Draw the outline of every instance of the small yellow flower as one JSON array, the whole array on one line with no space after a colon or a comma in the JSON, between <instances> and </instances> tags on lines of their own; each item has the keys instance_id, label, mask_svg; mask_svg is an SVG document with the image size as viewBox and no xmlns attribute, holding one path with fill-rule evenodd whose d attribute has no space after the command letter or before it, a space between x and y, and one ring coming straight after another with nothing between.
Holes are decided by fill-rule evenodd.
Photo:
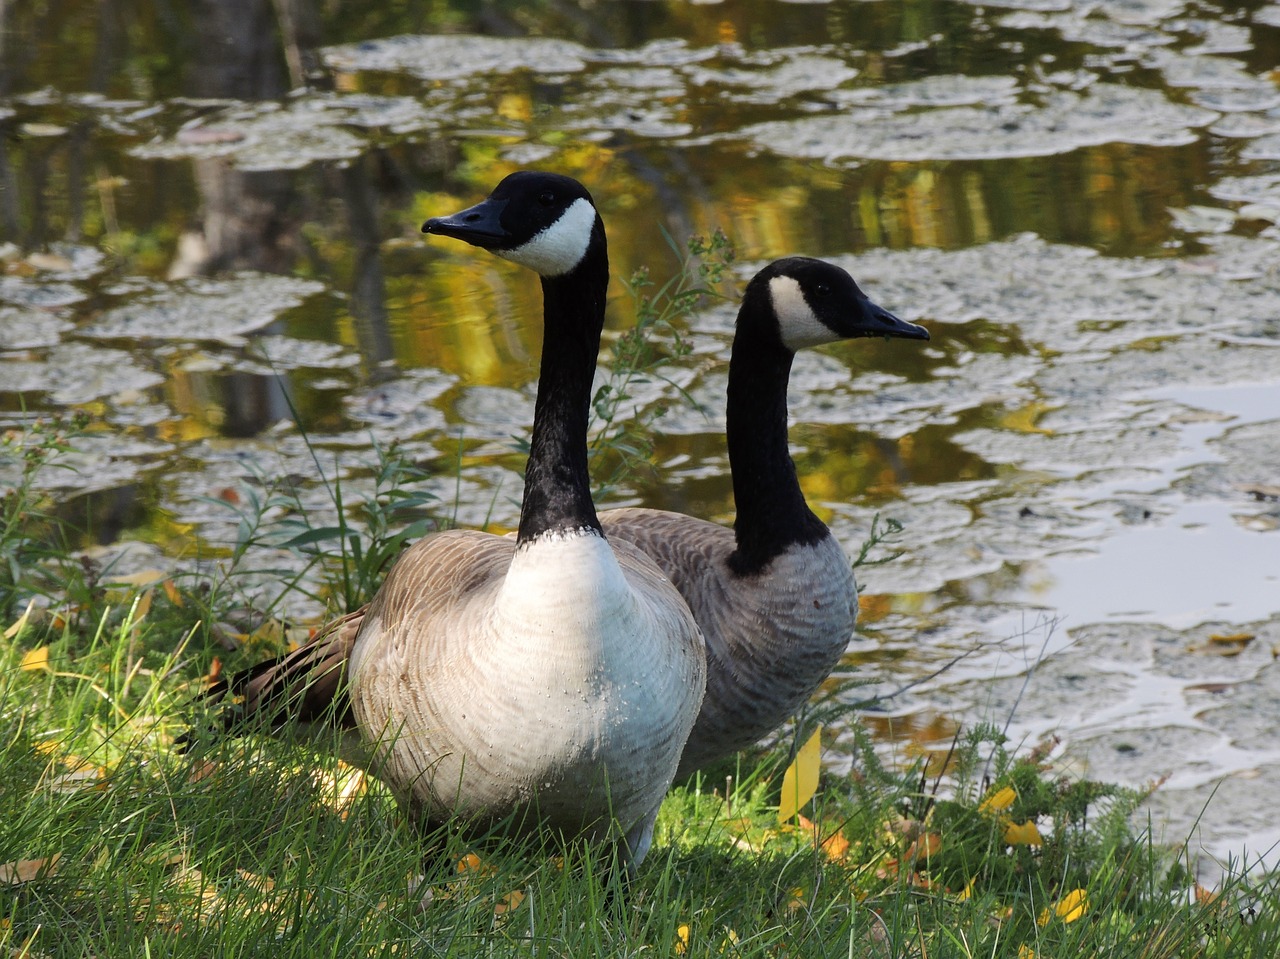
<instances>
[{"instance_id":1,"label":"small yellow flower","mask_svg":"<svg viewBox=\"0 0 1280 959\"><path fill-rule=\"evenodd\" d=\"M1025 944L1020 944L1017 959L1038 959L1035 950Z\"/></svg>"},{"instance_id":2,"label":"small yellow flower","mask_svg":"<svg viewBox=\"0 0 1280 959\"><path fill-rule=\"evenodd\" d=\"M1043 845L1043 840L1033 820L1020 824L1010 822L1006 824L1004 832L1004 842L1009 845L1018 845L1039 846Z\"/></svg>"}]
</instances>

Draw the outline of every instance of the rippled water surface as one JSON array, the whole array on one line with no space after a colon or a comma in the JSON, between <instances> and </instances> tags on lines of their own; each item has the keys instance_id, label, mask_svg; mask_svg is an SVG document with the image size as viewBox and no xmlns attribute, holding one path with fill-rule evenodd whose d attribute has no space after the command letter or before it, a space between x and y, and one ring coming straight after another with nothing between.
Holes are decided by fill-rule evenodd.
<instances>
[{"instance_id":1,"label":"rippled water surface","mask_svg":"<svg viewBox=\"0 0 1280 959\"><path fill-rule=\"evenodd\" d=\"M944 747L956 725L994 719L1027 745L1058 736L1054 759L1066 771L1137 784L1164 780L1150 802L1163 835L1223 857L1246 846L1254 858L1280 839L1266 797L1280 785L1280 80L1280 3L1074 0L686 4L670 2L522 5L520 16L468 4L316 6L300 1L291 33L264 0L226 2L210 22L190 22L135 0L69 1L0 7L0 419L7 428L53 410L84 409L93 423L67 470L42 478L89 529L84 544L128 567L190 568L233 541L235 521L218 503L271 477L290 477L317 524L334 509L320 478L340 478L353 502L372 488L373 443L402 442L462 523L515 524L540 333L538 285L516 267L418 234L423 218L472 203L509 170L536 165L579 176L600 202L619 279L643 264L661 281L676 268L666 239L722 227L737 245L744 270L789 252L826 256L849 268L878 303L931 328L930 344L855 342L799 356L792 381L793 449L808 497L853 553L878 512L902 521L901 559L864 572L863 631L847 664L888 698L865 717L891 749ZM638 400L662 406L652 463L608 499L732 518L721 415L733 308L710 306L689 321L690 355ZM635 306L615 281L609 328L632 323ZM288 613L315 618L322 610L294 597ZM253 589L268 597L279 578L263 575Z\"/></svg>"}]
</instances>

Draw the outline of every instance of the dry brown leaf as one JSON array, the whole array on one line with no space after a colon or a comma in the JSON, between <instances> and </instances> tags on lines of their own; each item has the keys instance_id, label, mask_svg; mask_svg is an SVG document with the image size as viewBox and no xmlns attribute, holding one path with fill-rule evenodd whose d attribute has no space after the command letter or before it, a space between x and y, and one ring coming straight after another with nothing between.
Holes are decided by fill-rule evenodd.
<instances>
[{"instance_id":1,"label":"dry brown leaf","mask_svg":"<svg viewBox=\"0 0 1280 959\"><path fill-rule=\"evenodd\" d=\"M833 834L824 839L822 839L820 826L802 815L798 814L797 821L798 827L812 835L815 848L821 849L831 860L839 860L845 857L849 848L849 842L840 831L836 830Z\"/></svg>"},{"instance_id":2,"label":"dry brown leaf","mask_svg":"<svg viewBox=\"0 0 1280 959\"><path fill-rule=\"evenodd\" d=\"M202 759L193 763L192 769L188 776L188 783L194 784L202 781L215 775L218 769L217 763L212 760L206 759Z\"/></svg>"},{"instance_id":3,"label":"dry brown leaf","mask_svg":"<svg viewBox=\"0 0 1280 959\"><path fill-rule=\"evenodd\" d=\"M822 850L830 859L838 861L846 858L850 848L850 841L838 830L822 842Z\"/></svg>"},{"instance_id":4,"label":"dry brown leaf","mask_svg":"<svg viewBox=\"0 0 1280 959\"><path fill-rule=\"evenodd\" d=\"M1208 889L1197 882L1194 887L1194 894L1197 904L1204 906L1215 905L1219 897L1219 893Z\"/></svg>"},{"instance_id":5,"label":"dry brown leaf","mask_svg":"<svg viewBox=\"0 0 1280 959\"><path fill-rule=\"evenodd\" d=\"M39 879L49 878L57 874L61 852L48 857L14 861L0 865L0 886L12 886L19 885Z\"/></svg>"},{"instance_id":6,"label":"dry brown leaf","mask_svg":"<svg viewBox=\"0 0 1280 959\"><path fill-rule=\"evenodd\" d=\"M903 859L914 860L920 858L927 858L939 852L942 846L942 837L937 833L929 832L920 836L911 844L903 855Z\"/></svg>"}]
</instances>

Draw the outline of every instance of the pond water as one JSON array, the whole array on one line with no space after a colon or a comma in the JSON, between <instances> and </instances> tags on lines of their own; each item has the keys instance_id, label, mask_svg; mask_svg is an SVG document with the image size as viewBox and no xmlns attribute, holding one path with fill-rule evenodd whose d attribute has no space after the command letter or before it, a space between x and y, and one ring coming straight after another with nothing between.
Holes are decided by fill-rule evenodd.
<instances>
[{"instance_id":1,"label":"pond water","mask_svg":"<svg viewBox=\"0 0 1280 959\"><path fill-rule=\"evenodd\" d=\"M461 523L514 526L540 337L538 285L514 266L418 234L424 218L472 203L509 170L536 165L580 177L600 201L617 278L644 264L661 281L678 265L665 240L721 227L736 244L744 271L790 252L825 256L849 268L876 301L932 330L928 347L863 341L800 355L792 380L793 449L808 497L854 554L877 513L902 521L899 560L864 571L862 634L846 665L884 699L864 717L891 750L945 749L957 726L993 720L1025 747L1058 736L1052 758L1065 772L1158 787L1149 803L1162 838L1188 842L1208 875L1229 855L1269 856L1280 834L1265 798L1280 781L1280 3L1067 0L522 4L517 14L473 3L338 5L237 0L182 13L137 0L65 0L0 10L0 426L74 408L92 419L67 470L42 477L117 569L194 568L223 556L236 531L225 501L249 496L267 478L290 477L314 523L334 510L321 478L339 478L353 502L372 488L373 444L396 440L435 475L430 484ZM728 521L733 514L721 415L733 307L718 305L688 321L691 354L639 399L669 409L657 420L653 464L610 493L607 504L642 503ZM609 329L626 328L635 306L615 281ZM280 578L266 571L244 589L265 602ZM305 619L323 611L293 593L283 612ZM249 559L265 571L292 561L275 553Z\"/></svg>"}]
</instances>

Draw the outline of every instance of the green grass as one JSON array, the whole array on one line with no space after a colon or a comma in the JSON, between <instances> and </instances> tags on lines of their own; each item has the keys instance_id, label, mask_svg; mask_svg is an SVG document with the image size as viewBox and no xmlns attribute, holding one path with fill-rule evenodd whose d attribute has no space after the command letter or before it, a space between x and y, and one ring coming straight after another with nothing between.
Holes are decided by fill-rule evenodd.
<instances>
[{"instance_id":1,"label":"green grass","mask_svg":"<svg viewBox=\"0 0 1280 959\"><path fill-rule=\"evenodd\" d=\"M885 768L863 742L848 776L825 774L803 814L816 825L778 825L776 811L785 747L743 759L731 786L690 783L673 790L662 810L653 851L630 888L624 888L607 850L547 837L542 843L468 842L448 829L425 836L407 825L386 790L336 759L334 743L249 739L182 756L173 746L212 653L198 649L190 613L158 589L141 621L137 604L103 610L100 627L85 635L47 621L2 641L0 656L0 955L19 956L525 956L1008 956L1272 957L1280 951L1274 879L1232 877L1212 902L1196 902L1173 853L1153 847L1128 825L1139 796L1113 787L1059 782L1029 759L1008 755L993 730L978 729L957 745L956 786L943 798L921 771ZM1007 846L1008 822L1038 822L1044 844ZM1069 907L1083 895L1088 908L1072 916Z\"/></svg>"}]
</instances>

